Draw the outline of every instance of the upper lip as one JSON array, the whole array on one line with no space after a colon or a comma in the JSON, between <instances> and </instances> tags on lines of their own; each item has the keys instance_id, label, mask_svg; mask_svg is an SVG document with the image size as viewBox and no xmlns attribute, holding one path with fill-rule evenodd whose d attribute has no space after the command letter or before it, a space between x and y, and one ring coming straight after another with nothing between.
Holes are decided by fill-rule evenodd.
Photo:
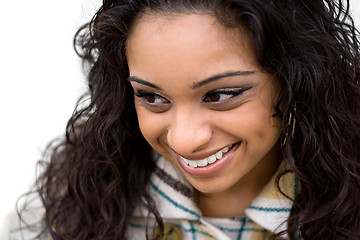
<instances>
[{"instance_id":1,"label":"upper lip","mask_svg":"<svg viewBox=\"0 0 360 240\"><path fill-rule=\"evenodd\" d=\"M232 145L234 144L229 144L215 150L205 152L200 154L186 155L182 155L178 153L173 149L169 146L172 151L176 154L188 160L201 160L206 158L214 154L228 146Z\"/></svg>"}]
</instances>

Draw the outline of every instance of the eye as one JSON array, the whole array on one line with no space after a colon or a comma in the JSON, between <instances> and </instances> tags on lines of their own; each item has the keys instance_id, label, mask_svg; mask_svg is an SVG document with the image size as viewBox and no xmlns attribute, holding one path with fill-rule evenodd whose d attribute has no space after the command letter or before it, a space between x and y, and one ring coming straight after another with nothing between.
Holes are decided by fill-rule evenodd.
<instances>
[{"instance_id":1,"label":"eye","mask_svg":"<svg viewBox=\"0 0 360 240\"><path fill-rule=\"evenodd\" d=\"M135 96L139 98L140 99L143 106L151 111L159 113L159 112L163 112L167 110L171 102L164 97L156 93L150 91L138 90L139 91L134 91Z\"/></svg>"},{"instance_id":2,"label":"eye","mask_svg":"<svg viewBox=\"0 0 360 240\"><path fill-rule=\"evenodd\" d=\"M149 104L166 104L171 102L169 101L165 98L156 93L147 91L140 90L136 92L135 91L135 95L140 98L141 98L146 102Z\"/></svg>"},{"instance_id":3,"label":"eye","mask_svg":"<svg viewBox=\"0 0 360 240\"><path fill-rule=\"evenodd\" d=\"M226 101L231 99L232 98L239 96L245 92L246 91L252 88L253 87L246 87L246 88L226 89L221 89L213 90L209 92L204 96L203 101L209 103L213 102L214 103L226 102Z\"/></svg>"}]
</instances>

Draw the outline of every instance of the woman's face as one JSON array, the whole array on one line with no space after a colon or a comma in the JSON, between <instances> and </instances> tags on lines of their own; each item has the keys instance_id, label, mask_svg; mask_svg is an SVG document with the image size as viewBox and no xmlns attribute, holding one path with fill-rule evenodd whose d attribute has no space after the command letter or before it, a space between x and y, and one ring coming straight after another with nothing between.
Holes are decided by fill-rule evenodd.
<instances>
[{"instance_id":1,"label":"woman's face","mask_svg":"<svg viewBox=\"0 0 360 240\"><path fill-rule=\"evenodd\" d=\"M152 15L142 17L135 25L128 39L127 46L127 57L130 73L130 81L134 90L135 105L142 134L152 147L177 167L194 187L204 193L214 193L230 190L250 176L261 179L264 172L272 171L281 158L279 148L280 125L277 119L272 117L279 90L278 82L257 64L254 54L245 31L238 29L227 29L212 16L192 14L179 14L175 15Z\"/></svg>"}]
</instances>

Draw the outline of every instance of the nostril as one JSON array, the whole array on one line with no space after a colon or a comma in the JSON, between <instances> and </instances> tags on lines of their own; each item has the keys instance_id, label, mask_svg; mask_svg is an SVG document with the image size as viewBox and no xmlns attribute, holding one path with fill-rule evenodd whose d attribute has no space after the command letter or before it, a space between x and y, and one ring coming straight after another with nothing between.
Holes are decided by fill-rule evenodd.
<instances>
[{"instance_id":1,"label":"nostril","mask_svg":"<svg viewBox=\"0 0 360 240\"><path fill-rule=\"evenodd\" d=\"M192 131L188 129L187 130L183 129L179 130L173 131L168 132L167 140L168 144L175 152L179 153L179 155L190 155L197 152L200 152L207 147L211 139L212 134L204 131Z\"/></svg>"}]
</instances>

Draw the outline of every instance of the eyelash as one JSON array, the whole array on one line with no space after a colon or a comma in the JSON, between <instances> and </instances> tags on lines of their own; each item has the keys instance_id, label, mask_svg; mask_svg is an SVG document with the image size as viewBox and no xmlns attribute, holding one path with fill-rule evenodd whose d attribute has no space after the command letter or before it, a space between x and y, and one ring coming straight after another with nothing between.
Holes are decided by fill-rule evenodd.
<instances>
[{"instance_id":1,"label":"eyelash","mask_svg":"<svg viewBox=\"0 0 360 240\"><path fill-rule=\"evenodd\" d=\"M246 88L228 89L221 89L213 90L209 92L204 96L203 101L206 102L211 102L215 104L220 104L227 100L241 95L246 91L251 89L253 87L244 87ZM230 97L223 100L222 100L207 100L205 99L212 95L214 96L216 94L221 95L221 94L230 96ZM221 99L221 97L219 98Z\"/></svg>"},{"instance_id":2,"label":"eyelash","mask_svg":"<svg viewBox=\"0 0 360 240\"><path fill-rule=\"evenodd\" d=\"M161 103L162 104L166 104L170 103L170 101L163 97L158 94L157 94L153 92L141 90L139 90L134 93L135 95L136 96L144 100L148 104L152 105L156 105L160 103L151 102L147 100L150 100L145 98L150 97L154 98L154 102L156 98L166 100Z\"/></svg>"},{"instance_id":3,"label":"eyelash","mask_svg":"<svg viewBox=\"0 0 360 240\"><path fill-rule=\"evenodd\" d=\"M232 103L246 91L251 89L253 87L243 87L245 88L225 89L219 89L213 90L205 94L202 101L207 104L211 104L213 107L218 106L224 109L220 106L225 105L225 108L224 110L228 109L226 106L227 105ZM149 91L142 90L138 90L134 92L136 97L140 98L145 106L149 108L155 112L161 112L166 110L168 106L171 102L167 99L156 93ZM206 100L213 95L226 95L230 97L221 100L221 96L218 96L218 99L212 100Z\"/></svg>"}]
</instances>

